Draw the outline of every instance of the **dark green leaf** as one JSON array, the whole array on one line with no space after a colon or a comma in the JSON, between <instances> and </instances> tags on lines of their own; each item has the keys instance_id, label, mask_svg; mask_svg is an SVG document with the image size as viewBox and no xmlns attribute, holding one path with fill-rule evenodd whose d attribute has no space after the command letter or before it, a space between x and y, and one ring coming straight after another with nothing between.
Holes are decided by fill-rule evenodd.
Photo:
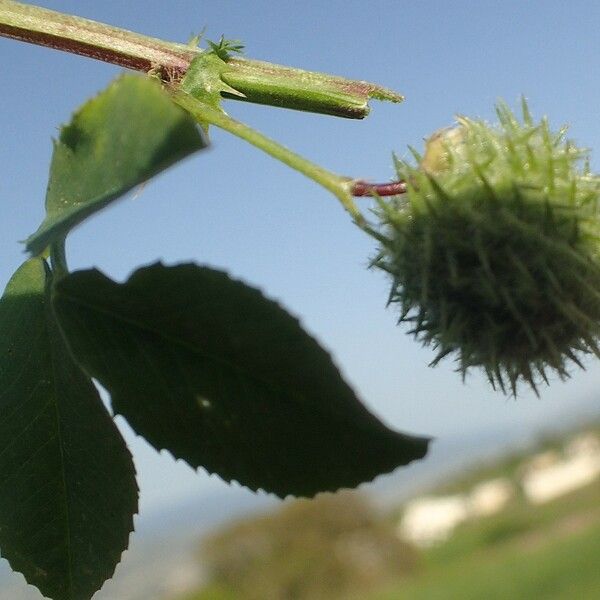
<instances>
[{"instance_id":1,"label":"dark green leaf","mask_svg":"<svg viewBox=\"0 0 600 600\"><path fill-rule=\"evenodd\" d=\"M144 181L206 145L201 133L190 116L172 102L169 96L157 82L145 77L127 75L119 78L100 94L83 105L73 117L72 121L61 129L59 140L55 142L46 201L46 217L38 231L27 240L27 250L38 255L52 242L64 236L76 225Z\"/></svg>"},{"instance_id":2,"label":"dark green leaf","mask_svg":"<svg viewBox=\"0 0 600 600\"><path fill-rule=\"evenodd\" d=\"M92 383L74 363L58 329L45 294L47 276L44 261L32 258L20 268L10 281L0 303L0 549L3 557L32 584L53 600L87 600L112 575L133 529L133 516L137 510L137 488L133 463L124 442Z\"/></svg>"},{"instance_id":3,"label":"dark green leaf","mask_svg":"<svg viewBox=\"0 0 600 600\"><path fill-rule=\"evenodd\" d=\"M54 302L56 313L75 356L89 374L98 379L111 393L113 409L126 417L133 428L159 449L165 449L195 467L202 466L228 480L236 480L253 489L261 488L279 495L312 495L320 491L352 486L426 455L427 440L393 432L367 411L341 377L330 358L287 312L257 291L217 271L188 264L169 268L159 264L138 270L125 284L117 284L95 270L75 273L60 281L55 289Z\"/></svg>"}]
</instances>

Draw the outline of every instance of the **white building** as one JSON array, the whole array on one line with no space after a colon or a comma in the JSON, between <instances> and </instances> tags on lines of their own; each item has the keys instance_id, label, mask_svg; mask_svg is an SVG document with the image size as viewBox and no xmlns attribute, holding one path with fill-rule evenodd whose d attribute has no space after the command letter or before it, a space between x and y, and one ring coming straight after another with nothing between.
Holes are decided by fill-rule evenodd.
<instances>
[{"instance_id":1,"label":"white building","mask_svg":"<svg viewBox=\"0 0 600 600\"><path fill-rule=\"evenodd\" d=\"M552 463L539 460L539 456L534 458L526 467L521 482L525 496L533 504L539 504L547 502L580 488L593 482L600 474L600 441L594 434L582 434L571 441L565 448L565 458L558 458Z\"/></svg>"},{"instance_id":2,"label":"white building","mask_svg":"<svg viewBox=\"0 0 600 600\"><path fill-rule=\"evenodd\" d=\"M501 511L515 495L515 489L513 483L507 478L496 478L494 479L482 482L473 487L469 495L469 509L470 517L481 517L493 515Z\"/></svg>"},{"instance_id":3,"label":"white building","mask_svg":"<svg viewBox=\"0 0 600 600\"><path fill-rule=\"evenodd\" d=\"M463 495L452 495L454 496L432 497L433 496L417 498L406 505L398 530L399 535L404 539L422 547L427 547L446 540L457 525L467 519L469 514L469 502L467 497Z\"/></svg>"},{"instance_id":4,"label":"white building","mask_svg":"<svg viewBox=\"0 0 600 600\"><path fill-rule=\"evenodd\" d=\"M515 497L516 485L510 478L501 477L477 483L468 493L444 496L424 496L413 500L406 505L398 529L398 536L421 547L427 547L445 541L459 524L467 520L489 516L500 512ZM600 439L596 434L588 433L579 435L565 445L563 455L553 450L537 454L527 461L521 469L520 482L526 499L535 505L546 502L593 482L600 474Z\"/></svg>"}]
</instances>

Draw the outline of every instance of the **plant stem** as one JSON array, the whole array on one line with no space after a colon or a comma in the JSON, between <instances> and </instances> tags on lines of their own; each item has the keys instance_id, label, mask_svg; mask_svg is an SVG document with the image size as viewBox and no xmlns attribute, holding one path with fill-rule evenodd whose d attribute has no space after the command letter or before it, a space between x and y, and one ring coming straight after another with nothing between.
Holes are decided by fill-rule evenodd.
<instances>
[{"instance_id":1,"label":"plant stem","mask_svg":"<svg viewBox=\"0 0 600 600\"><path fill-rule=\"evenodd\" d=\"M0 35L89 57L132 69L144 71L159 68L173 75L183 75L192 59L197 55L198 50L185 45L168 42L90 20L8 0L0 0Z\"/></svg>"},{"instance_id":2,"label":"plant stem","mask_svg":"<svg viewBox=\"0 0 600 600\"><path fill-rule=\"evenodd\" d=\"M169 83L180 83L192 63L203 51L191 46L168 42L83 18L9 0L0 0L0 35L89 57L132 69L154 73ZM400 95L375 84L243 58L231 58L219 65L218 70L206 72L220 79L230 91L238 91L239 95L223 92L223 96L234 99L350 118L363 118L369 113L368 102L370 98L399 102L403 99ZM243 139L323 186L334 194L360 227L365 228L366 222L353 200L353 196L398 194L405 191L402 182L387 184L373 184L337 175L311 162L244 124L233 119L221 111L179 90L173 85L172 91L175 101L191 113L200 122L217 126ZM53 266L59 272L66 271L64 245L51 248Z\"/></svg>"},{"instance_id":3,"label":"plant stem","mask_svg":"<svg viewBox=\"0 0 600 600\"><path fill-rule=\"evenodd\" d=\"M9 0L0 0L0 35L89 57L136 70L156 73L166 82L177 81L183 78L191 63L202 51L192 46L164 41L83 18ZM399 102L403 99L401 95L375 84L243 58L230 58L221 74L224 82L239 91L241 95L222 94L228 98L349 118L363 118L369 113L368 102L370 98Z\"/></svg>"},{"instance_id":4,"label":"plant stem","mask_svg":"<svg viewBox=\"0 0 600 600\"><path fill-rule=\"evenodd\" d=\"M50 245L50 260L52 271L56 279L66 276L69 272L66 258L65 243L65 238L63 238L54 242Z\"/></svg>"},{"instance_id":5,"label":"plant stem","mask_svg":"<svg viewBox=\"0 0 600 600\"><path fill-rule=\"evenodd\" d=\"M353 180L333 173L295 153L265 135L234 119L222 111L211 107L181 90L173 89L172 94L174 101L187 111L200 123L214 125L248 142L278 160L308 177L334 194L350 214L357 225L362 228L365 224L365 219L355 204L352 197Z\"/></svg>"},{"instance_id":6,"label":"plant stem","mask_svg":"<svg viewBox=\"0 0 600 600\"><path fill-rule=\"evenodd\" d=\"M407 186L405 181L396 181L380 184L371 183L366 181L358 180L354 180L351 192L354 197L373 196L378 196L383 197L404 194L407 190Z\"/></svg>"},{"instance_id":7,"label":"plant stem","mask_svg":"<svg viewBox=\"0 0 600 600\"><path fill-rule=\"evenodd\" d=\"M272 63L242 58L231 58L221 75L223 82L245 95L234 99L348 118L361 119L369 114L368 102L370 98L399 103L404 99L401 95L375 84L363 81L351 80L341 77L279 65ZM224 97L235 98L225 92Z\"/></svg>"}]
</instances>

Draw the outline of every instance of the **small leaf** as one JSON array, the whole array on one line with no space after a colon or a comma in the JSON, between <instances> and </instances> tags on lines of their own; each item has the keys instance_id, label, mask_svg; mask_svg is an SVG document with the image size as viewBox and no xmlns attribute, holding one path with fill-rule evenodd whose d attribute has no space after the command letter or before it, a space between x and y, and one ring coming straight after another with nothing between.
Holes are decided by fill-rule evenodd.
<instances>
[{"instance_id":1,"label":"small leaf","mask_svg":"<svg viewBox=\"0 0 600 600\"><path fill-rule=\"evenodd\" d=\"M191 117L173 103L157 82L145 77L127 75L119 78L100 94L83 105L73 117L72 121L61 129L59 140L55 142L46 201L46 217L38 231L27 240L27 250L38 255L52 242L63 237L76 225L141 183L206 145L204 138Z\"/></svg>"},{"instance_id":2,"label":"small leaf","mask_svg":"<svg viewBox=\"0 0 600 600\"><path fill-rule=\"evenodd\" d=\"M226 39L223 34L218 42L214 42L210 40L206 40L211 51L224 61L227 62L231 57L232 53L242 54L245 47L243 43L240 40Z\"/></svg>"},{"instance_id":3,"label":"small leaf","mask_svg":"<svg viewBox=\"0 0 600 600\"><path fill-rule=\"evenodd\" d=\"M103 405L93 384L74 363L58 329L45 294L47 276L43 260L31 259L20 268L10 281L0 303L0 548L3 557L33 585L52 600L88 600L113 573L127 545L137 507L137 487L132 459L115 425Z\"/></svg>"},{"instance_id":4,"label":"small leaf","mask_svg":"<svg viewBox=\"0 0 600 600\"><path fill-rule=\"evenodd\" d=\"M74 273L57 283L53 305L74 354L87 372L111 392L113 410L125 416L133 428L158 449L166 449L194 467L202 466L228 480L236 480L254 490L261 488L281 496L289 494L311 496L318 492L353 486L426 455L428 440L396 433L386 427L362 405L340 375L329 356L300 326L298 321L258 291L230 278L224 273L190 264L168 267L158 264L140 269L124 284L117 284L95 270Z\"/></svg>"}]
</instances>

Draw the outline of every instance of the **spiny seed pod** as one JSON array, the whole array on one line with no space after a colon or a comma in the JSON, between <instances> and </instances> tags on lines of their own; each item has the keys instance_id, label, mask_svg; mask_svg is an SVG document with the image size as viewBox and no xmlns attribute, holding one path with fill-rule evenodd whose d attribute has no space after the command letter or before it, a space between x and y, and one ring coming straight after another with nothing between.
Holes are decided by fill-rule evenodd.
<instances>
[{"instance_id":1,"label":"spiny seed pod","mask_svg":"<svg viewBox=\"0 0 600 600\"><path fill-rule=\"evenodd\" d=\"M534 124L524 102L522 123L504 104L497 107L499 125L493 127L481 121L459 117L457 126L437 133L427 143L426 150L417 167L396 159L397 175L407 182L407 193L389 200L379 199L380 252L372 263L389 273L393 280L389 301L400 305L401 320L413 323L411 332L426 345L432 345L438 352L432 364L454 352L463 378L469 367L483 367L492 386L516 394L518 381L527 381L535 391L540 378L548 383L547 370L556 371L561 378L567 378L566 362L572 361L581 366L578 354L592 352L599 356L600 316L600 178L588 173L586 152L564 139L565 129L553 134L545 120Z\"/></svg>"}]
</instances>

